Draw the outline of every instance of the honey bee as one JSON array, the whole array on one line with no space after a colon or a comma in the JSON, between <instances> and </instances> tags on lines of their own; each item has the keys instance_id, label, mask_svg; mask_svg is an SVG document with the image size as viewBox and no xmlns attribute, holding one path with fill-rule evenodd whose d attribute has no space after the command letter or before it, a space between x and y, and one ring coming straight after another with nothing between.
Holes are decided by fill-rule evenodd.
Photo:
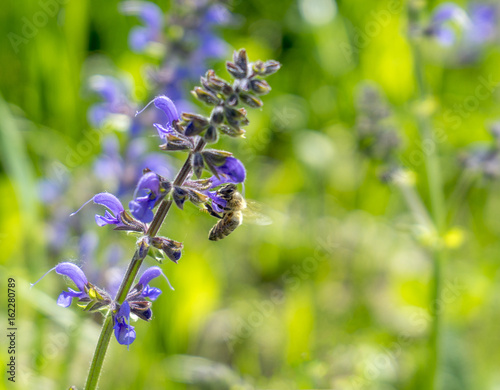
<instances>
[{"instance_id":1,"label":"honey bee","mask_svg":"<svg viewBox=\"0 0 500 390\"><path fill-rule=\"evenodd\" d=\"M233 232L236 228L242 224L244 215L253 217L253 218L257 224L264 225L271 223L270 219L267 217L254 211L249 210L248 206L250 205L254 208L254 202L249 202L238 192L235 184L228 184L217 191L217 195L226 202L222 216L214 211L210 205L206 205L208 213L220 219L212 228L209 233L209 240L216 241L221 240Z\"/></svg>"}]
</instances>

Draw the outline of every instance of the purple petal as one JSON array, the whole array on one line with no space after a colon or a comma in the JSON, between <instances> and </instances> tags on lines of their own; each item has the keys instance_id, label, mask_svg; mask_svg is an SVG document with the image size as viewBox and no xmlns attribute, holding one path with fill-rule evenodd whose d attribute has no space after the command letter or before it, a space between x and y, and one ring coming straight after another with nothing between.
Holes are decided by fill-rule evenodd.
<instances>
[{"instance_id":1,"label":"purple petal","mask_svg":"<svg viewBox=\"0 0 500 390\"><path fill-rule=\"evenodd\" d=\"M214 211L219 213L223 212L227 202L223 199L217 196L217 192L215 191L205 191L204 193L212 199L212 207Z\"/></svg>"},{"instance_id":2,"label":"purple petal","mask_svg":"<svg viewBox=\"0 0 500 390\"><path fill-rule=\"evenodd\" d=\"M224 25L230 23L232 19L232 15L227 8L220 4L215 4L208 8L204 17L206 23L209 24L220 25Z\"/></svg>"},{"instance_id":3,"label":"purple petal","mask_svg":"<svg viewBox=\"0 0 500 390\"><path fill-rule=\"evenodd\" d=\"M440 24L451 20L455 18L458 13L463 13L464 11L457 5L453 3L443 3L434 10L432 19L433 23Z\"/></svg>"},{"instance_id":4,"label":"purple petal","mask_svg":"<svg viewBox=\"0 0 500 390\"><path fill-rule=\"evenodd\" d=\"M153 172L146 172L140 179L137 185L136 189L134 193L134 199L139 194L143 194L151 192L157 196L159 194L159 190L160 182L157 174Z\"/></svg>"},{"instance_id":5,"label":"purple petal","mask_svg":"<svg viewBox=\"0 0 500 390\"><path fill-rule=\"evenodd\" d=\"M163 276L169 285L172 290L174 290L165 274L162 271L159 267L151 267L144 271L144 272L140 278L138 283L144 285L142 286L147 287L150 281L155 278L161 275Z\"/></svg>"},{"instance_id":6,"label":"purple petal","mask_svg":"<svg viewBox=\"0 0 500 390\"><path fill-rule=\"evenodd\" d=\"M495 36L497 28L497 22L498 16L496 7L490 4L476 4L471 6L470 10L471 28L468 38L475 43L481 43L493 39Z\"/></svg>"},{"instance_id":7,"label":"purple petal","mask_svg":"<svg viewBox=\"0 0 500 390\"><path fill-rule=\"evenodd\" d=\"M123 14L130 15L135 15L139 17L145 25L153 29L159 30L163 27L163 23L164 19L162 9L155 4L151 2L143 1L128 1L123 3L122 2L120 9Z\"/></svg>"},{"instance_id":8,"label":"purple petal","mask_svg":"<svg viewBox=\"0 0 500 390\"><path fill-rule=\"evenodd\" d=\"M96 194L93 198L93 202L97 204L99 204L106 207L107 208L116 216L125 210L124 209L124 208L119 200L113 194L107 193L98 193L100 194Z\"/></svg>"},{"instance_id":9,"label":"purple petal","mask_svg":"<svg viewBox=\"0 0 500 390\"><path fill-rule=\"evenodd\" d=\"M110 113L108 107L105 103L98 103L91 106L88 111L87 115L87 119L91 126L96 127L100 127L106 120Z\"/></svg>"},{"instance_id":10,"label":"purple petal","mask_svg":"<svg viewBox=\"0 0 500 390\"><path fill-rule=\"evenodd\" d=\"M134 341L136 337L135 328L128 323L130 315L130 306L126 300L121 306L116 315L114 319L115 322L114 327L115 332L115 336L119 344L124 345L130 345Z\"/></svg>"},{"instance_id":11,"label":"purple petal","mask_svg":"<svg viewBox=\"0 0 500 390\"><path fill-rule=\"evenodd\" d=\"M129 202L129 208L133 216L142 222L146 223L150 223L154 218L154 214L152 210L156 203L154 199L152 200L149 199L149 195L145 197L140 197L133 200Z\"/></svg>"},{"instance_id":12,"label":"purple petal","mask_svg":"<svg viewBox=\"0 0 500 390\"><path fill-rule=\"evenodd\" d=\"M167 160L164 154L156 153L150 153L145 156L140 166L141 170L145 168L149 168L149 169L163 177L167 177L171 176L171 166Z\"/></svg>"},{"instance_id":13,"label":"purple petal","mask_svg":"<svg viewBox=\"0 0 500 390\"><path fill-rule=\"evenodd\" d=\"M96 214L95 216L95 220L96 224L100 227L102 227L109 224L113 224L117 225L122 221L120 221L115 217L111 215L108 211L106 211L104 216L103 216Z\"/></svg>"},{"instance_id":14,"label":"purple petal","mask_svg":"<svg viewBox=\"0 0 500 390\"><path fill-rule=\"evenodd\" d=\"M197 60L201 61L205 60L209 58L221 58L225 56L229 50L226 42L215 35L210 33L206 33L201 38L200 47L194 55Z\"/></svg>"},{"instance_id":15,"label":"purple petal","mask_svg":"<svg viewBox=\"0 0 500 390\"><path fill-rule=\"evenodd\" d=\"M154 123L153 126L157 129L159 136L161 139L165 139L168 134L174 134L174 131L172 127L170 126L169 126L166 128L160 124Z\"/></svg>"},{"instance_id":16,"label":"purple petal","mask_svg":"<svg viewBox=\"0 0 500 390\"><path fill-rule=\"evenodd\" d=\"M153 100L155 106L164 112L167 117L167 123L170 124L175 120L179 120L179 115L178 113L175 105L171 99L164 95L160 95Z\"/></svg>"},{"instance_id":17,"label":"purple petal","mask_svg":"<svg viewBox=\"0 0 500 390\"><path fill-rule=\"evenodd\" d=\"M233 157L228 157L222 165L216 168L219 174L220 178L213 176L211 179L212 183L211 188L214 188L227 183L234 183L236 184L241 183L245 180L246 176L246 171L244 165L237 159Z\"/></svg>"},{"instance_id":18,"label":"purple petal","mask_svg":"<svg viewBox=\"0 0 500 390\"><path fill-rule=\"evenodd\" d=\"M121 85L119 81L113 77L109 76L96 75L90 79L90 88L99 94L105 102L111 103L115 103L123 100L124 92Z\"/></svg>"},{"instance_id":19,"label":"purple petal","mask_svg":"<svg viewBox=\"0 0 500 390\"><path fill-rule=\"evenodd\" d=\"M146 286L143 290L141 294L144 297L148 298L153 301L157 299L160 294L161 296L162 291L159 289L154 287Z\"/></svg>"},{"instance_id":20,"label":"purple petal","mask_svg":"<svg viewBox=\"0 0 500 390\"><path fill-rule=\"evenodd\" d=\"M152 35L150 30L144 27L135 27L131 29L128 40L130 48L135 52L140 53L144 51L149 43L153 40Z\"/></svg>"},{"instance_id":21,"label":"purple petal","mask_svg":"<svg viewBox=\"0 0 500 390\"><path fill-rule=\"evenodd\" d=\"M454 44L455 42L456 37L455 33L452 29L445 27L439 27L434 29L434 35L437 40L443 45L446 46L450 46Z\"/></svg>"},{"instance_id":22,"label":"purple petal","mask_svg":"<svg viewBox=\"0 0 500 390\"><path fill-rule=\"evenodd\" d=\"M159 267L151 267L144 271L144 272L140 278L139 280L139 284L141 284L144 286L148 285L151 280L163 274L163 273Z\"/></svg>"},{"instance_id":23,"label":"purple petal","mask_svg":"<svg viewBox=\"0 0 500 390\"><path fill-rule=\"evenodd\" d=\"M73 297L74 298L80 298L86 296L86 294L82 292L77 292L69 288L69 291L63 291L59 296L57 300L57 305L61 306L62 307L68 307L71 305Z\"/></svg>"},{"instance_id":24,"label":"purple petal","mask_svg":"<svg viewBox=\"0 0 500 390\"><path fill-rule=\"evenodd\" d=\"M73 281L80 291L84 291L84 287L88 282L86 277L82 270L76 265L72 263L68 262L64 262L59 264L55 268L55 270L58 274L67 276Z\"/></svg>"}]
</instances>

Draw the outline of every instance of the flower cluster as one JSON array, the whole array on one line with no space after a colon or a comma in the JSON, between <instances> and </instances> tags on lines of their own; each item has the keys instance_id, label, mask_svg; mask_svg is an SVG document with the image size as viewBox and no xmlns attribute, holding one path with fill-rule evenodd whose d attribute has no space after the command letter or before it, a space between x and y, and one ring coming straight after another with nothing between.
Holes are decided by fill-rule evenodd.
<instances>
[{"instance_id":1,"label":"flower cluster","mask_svg":"<svg viewBox=\"0 0 500 390\"><path fill-rule=\"evenodd\" d=\"M271 88L263 78L276 72L281 67L277 61L263 61L250 62L244 49L234 52L233 61L226 64L227 70L234 78L232 83L216 76L214 70L209 70L201 80L201 85L192 91L194 96L212 108L211 114L207 116L184 112L180 114L175 104L169 97L162 95L155 98L135 115L142 114L151 104L167 117L163 122L153 124L162 143L158 148L163 151L180 151L188 154L184 165L173 179L167 178L146 167L137 182L133 196L128 205L128 211L115 195L105 192L96 194L72 215L76 214L86 205L91 202L105 208L104 214L95 214L95 222L100 227L111 225L116 230L128 232L138 236L136 254L131 264L138 259L140 266L147 254L161 263L166 257L175 263L180 259L183 243L156 235L172 203L182 210L187 200L211 215L226 222L230 227L220 225L208 235L211 240L218 240L225 237L242 222L241 213L230 208L233 198L237 197L242 206L246 202L236 190L236 184L243 183L247 174L242 163L229 152L216 149L204 149L207 144L217 142L221 133L233 137L243 137L245 133L244 127L249 123L244 105L251 108L262 107L260 96L269 92ZM151 267L144 272L135 286L128 290L119 291L114 299L106 291L90 284L82 270L72 263L61 263L53 270L72 279L78 290L63 291L57 302L67 308L74 297L86 311L108 311L112 313L115 335L120 344L129 345L136 339L134 327L130 325L131 315L148 321L152 318L151 303L161 294L160 290L149 286L149 281L164 273L157 267ZM132 282L131 274L127 273L123 281ZM228 221L229 215L235 217Z\"/></svg>"},{"instance_id":2,"label":"flower cluster","mask_svg":"<svg viewBox=\"0 0 500 390\"><path fill-rule=\"evenodd\" d=\"M160 289L150 286L149 282L160 275L164 276L171 289L173 289L168 280L159 267L150 267L143 273L138 282L130 291L125 301L120 305L116 303L106 291L91 284L84 273L77 265L67 262L63 262L47 272L41 279L31 285L33 286L37 283L50 272L54 270L59 274L70 278L76 286L77 290L70 288L60 294L56 304L62 307L69 307L74 299L78 299L78 305L88 312L101 312L110 310L113 316L115 336L118 342L123 345L129 345L135 340L136 336L134 327L130 325L130 318L131 314L145 321L150 321L152 317L152 311L151 309L152 301L156 300L162 292Z\"/></svg>"},{"instance_id":3,"label":"flower cluster","mask_svg":"<svg viewBox=\"0 0 500 390\"><path fill-rule=\"evenodd\" d=\"M416 22L412 25L413 35L420 35L431 39L435 41L443 47L453 47L457 49L458 58L462 61L467 61L474 60L482 47L491 42L498 36L498 19L500 10L497 4L489 3L473 3L466 10L453 2L445 2L434 9L427 23L423 24ZM418 20L417 16L414 20Z\"/></svg>"}]
</instances>

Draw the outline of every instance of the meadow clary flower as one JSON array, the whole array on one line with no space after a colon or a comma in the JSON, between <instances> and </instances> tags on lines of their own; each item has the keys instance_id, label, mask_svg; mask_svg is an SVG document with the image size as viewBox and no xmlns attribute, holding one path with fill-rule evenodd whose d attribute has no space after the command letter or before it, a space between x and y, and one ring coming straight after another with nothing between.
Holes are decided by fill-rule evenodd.
<instances>
[{"instance_id":1,"label":"meadow clary flower","mask_svg":"<svg viewBox=\"0 0 500 390\"><path fill-rule=\"evenodd\" d=\"M121 215L125 211L120 201L113 195L109 193L99 193L92 198L81 206L77 211L71 214L72 216L79 212L85 205L92 201L96 204L104 206L107 208L104 215L102 216L98 214L95 215L95 220L98 226L102 227L108 224L117 225L117 227L127 226L122 222Z\"/></svg>"},{"instance_id":2,"label":"meadow clary flower","mask_svg":"<svg viewBox=\"0 0 500 390\"><path fill-rule=\"evenodd\" d=\"M134 15L140 18L144 25L145 26L137 26L132 29L129 35L129 44L132 50L136 52L144 52L151 43L161 42L162 38L162 32L164 25L164 16L162 10L154 3L146 1L128 1L121 4L120 9L123 14L128 15Z\"/></svg>"},{"instance_id":3,"label":"meadow clary flower","mask_svg":"<svg viewBox=\"0 0 500 390\"><path fill-rule=\"evenodd\" d=\"M153 172L147 172L140 179L134 194L134 199L128 205L133 216L142 222L148 223L152 221L154 216L153 211L152 211L157 201L160 191L160 181L158 175Z\"/></svg>"},{"instance_id":4,"label":"meadow clary flower","mask_svg":"<svg viewBox=\"0 0 500 390\"><path fill-rule=\"evenodd\" d=\"M156 128L161 139L165 139L168 134L172 134L175 131L172 124L180 119L177 109L175 105L171 99L164 95L161 95L156 97L151 101L140 111L135 114L137 115L141 113L152 103L159 109L163 111L167 117L166 127L157 123L153 124Z\"/></svg>"},{"instance_id":5,"label":"meadow clary flower","mask_svg":"<svg viewBox=\"0 0 500 390\"><path fill-rule=\"evenodd\" d=\"M59 274L70 278L74 283L79 291L68 288L68 291L62 291L57 300L57 304L62 307L68 307L71 305L73 298L77 298L81 302L87 304L93 302L92 306L87 309L94 311L107 307L111 303L111 299L109 295L103 291L96 288L91 284L88 281L83 271L75 264L68 262L63 262L45 273L39 280L30 286L34 286L49 273L54 270Z\"/></svg>"},{"instance_id":6,"label":"meadow clary flower","mask_svg":"<svg viewBox=\"0 0 500 390\"><path fill-rule=\"evenodd\" d=\"M114 324L115 336L119 344L126 345L130 345L136 338L135 328L130 325L130 316L133 314L146 321L150 321L152 317L151 302L157 299L162 292L159 288L149 286L150 281L160 275L164 277L172 290L173 288L165 275L159 267L151 267L144 271L137 284L130 291L125 301L120 307L114 316ZM147 297L150 301L146 301Z\"/></svg>"}]
</instances>

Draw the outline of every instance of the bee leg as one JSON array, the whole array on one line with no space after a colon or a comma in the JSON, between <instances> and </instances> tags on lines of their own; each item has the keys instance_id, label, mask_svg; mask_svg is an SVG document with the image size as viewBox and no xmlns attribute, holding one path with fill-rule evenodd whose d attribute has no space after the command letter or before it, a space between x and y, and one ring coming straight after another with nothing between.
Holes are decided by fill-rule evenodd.
<instances>
[{"instance_id":1,"label":"bee leg","mask_svg":"<svg viewBox=\"0 0 500 390\"><path fill-rule=\"evenodd\" d=\"M209 214L219 219L222 219L222 216L221 216L213 210L212 206L208 204L205 204L205 207Z\"/></svg>"}]
</instances>

